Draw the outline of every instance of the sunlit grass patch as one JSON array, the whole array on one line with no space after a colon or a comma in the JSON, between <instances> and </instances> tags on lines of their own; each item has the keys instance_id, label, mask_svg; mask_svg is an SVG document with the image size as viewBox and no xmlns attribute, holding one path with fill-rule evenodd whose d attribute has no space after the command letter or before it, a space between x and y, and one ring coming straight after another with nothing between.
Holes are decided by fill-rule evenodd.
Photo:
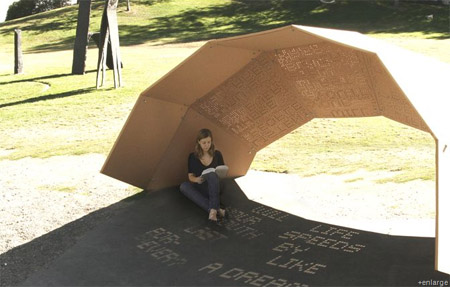
<instances>
[{"instance_id":1,"label":"sunlit grass patch","mask_svg":"<svg viewBox=\"0 0 450 287\"><path fill-rule=\"evenodd\" d=\"M393 175L375 181L381 183L390 181L397 182L403 182L415 179L435 180L435 142L430 134L409 127L382 117L370 117L372 118L340 119L315 119L275 142L258 152L251 166L252 169L264 171L291 173L303 176L315 176L323 173L337 175L353 173L360 169L371 171L384 171Z\"/></svg>"}]
</instances>

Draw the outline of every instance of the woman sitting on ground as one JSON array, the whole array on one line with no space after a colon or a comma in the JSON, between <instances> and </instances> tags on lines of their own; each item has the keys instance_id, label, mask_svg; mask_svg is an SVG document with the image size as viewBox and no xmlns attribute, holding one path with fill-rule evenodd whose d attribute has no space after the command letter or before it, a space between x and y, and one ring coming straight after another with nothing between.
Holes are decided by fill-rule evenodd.
<instances>
[{"instance_id":1,"label":"woman sitting on ground","mask_svg":"<svg viewBox=\"0 0 450 287\"><path fill-rule=\"evenodd\" d=\"M181 184L180 191L188 198L209 213L209 220L217 221L217 215L224 217L225 215L225 210L220 208L220 190L219 177L214 171L201 176L202 172L206 169L211 168L215 168L220 165L224 165L224 161L221 152L215 149L212 133L209 129L201 129L197 137L195 151L189 155L188 162L188 175L189 181Z\"/></svg>"}]
</instances>

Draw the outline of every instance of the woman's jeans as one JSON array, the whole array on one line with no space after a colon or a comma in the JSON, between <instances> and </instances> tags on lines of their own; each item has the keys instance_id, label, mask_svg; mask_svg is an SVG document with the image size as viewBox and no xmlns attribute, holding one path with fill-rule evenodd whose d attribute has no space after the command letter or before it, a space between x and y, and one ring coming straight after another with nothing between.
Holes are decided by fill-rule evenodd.
<instances>
[{"instance_id":1,"label":"woman's jeans","mask_svg":"<svg viewBox=\"0 0 450 287\"><path fill-rule=\"evenodd\" d=\"M220 191L219 178L217 174L213 172L203 175L205 182L201 184L189 182L185 182L181 184L180 189L181 193L191 200L203 209L208 212L210 209L214 209L218 210L220 205Z\"/></svg>"}]
</instances>

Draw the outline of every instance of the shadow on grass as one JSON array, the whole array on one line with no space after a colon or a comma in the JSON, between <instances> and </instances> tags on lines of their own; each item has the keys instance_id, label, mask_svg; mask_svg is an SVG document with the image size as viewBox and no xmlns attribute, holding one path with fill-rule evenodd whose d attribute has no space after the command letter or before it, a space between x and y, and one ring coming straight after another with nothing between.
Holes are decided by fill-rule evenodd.
<instances>
[{"instance_id":1,"label":"shadow on grass","mask_svg":"<svg viewBox=\"0 0 450 287\"><path fill-rule=\"evenodd\" d=\"M295 1L291 0L277 1L259 1L241 0L222 5L199 9L188 10L175 16L154 18L148 25L121 25L121 30L127 33L127 37L123 38L122 43L128 45L140 44L150 40L168 39L169 43L186 42L231 36L270 29L291 24L297 24L357 31L363 33L391 33L420 32L432 38L450 38L448 8L443 6L412 3L403 3L398 8L394 7L390 1L340 1L332 5L327 5L317 1ZM426 17L433 14L432 19Z\"/></svg>"},{"instance_id":2,"label":"shadow on grass","mask_svg":"<svg viewBox=\"0 0 450 287\"><path fill-rule=\"evenodd\" d=\"M119 28L124 35L121 39L121 45L131 45L140 44L150 41L160 41L174 43L179 43L220 38L265 30L292 24L298 24L358 31L364 33L390 33L421 32L435 38L450 38L448 8L444 6L413 3L404 3L396 9L390 1L341 1L333 5L323 4L319 1L295 1L291 0L273 1L248 1L240 0L217 6L186 10L174 16L152 18L147 25L130 25L119 23ZM437 33L448 35L445 37L432 35ZM428 20L427 15L433 15L433 20Z\"/></svg>"},{"instance_id":3,"label":"shadow on grass","mask_svg":"<svg viewBox=\"0 0 450 287\"><path fill-rule=\"evenodd\" d=\"M203 7L194 7L173 15L147 18L141 15L141 21L132 20L128 21L131 14L124 15L124 7L120 6L118 10L118 17L121 46L141 44L153 41L164 43L181 43L227 37L294 24L358 31L362 33L398 33L419 32L425 34L427 38L442 39L450 39L449 22L449 7L444 5L428 4L412 1L401 1L396 8L393 1L374 1L340 0L332 4L324 4L319 1L271 0L264 1L244 0L236 0L219 5ZM55 50L72 49L75 35L64 37L57 42L39 44L27 51L31 52L42 52ZM35 33L44 32L49 29L75 29L76 23L67 24L66 15L59 15L62 20L55 20L54 24L37 25L25 28ZM135 1L134 11L141 9L143 14L150 14L151 6L160 1ZM94 2L92 15L101 16L102 5ZM94 16L91 16L91 28L94 32L98 29L92 25ZM76 16L72 11L70 15L76 20ZM53 17L58 17L56 11Z\"/></svg>"},{"instance_id":4,"label":"shadow on grass","mask_svg":"<svg viewBox=\"0 0 450 287\"><path fill-rule=\"evenodd\" d=\"M49 79L59 78L62 77L69 76L72 74L66 73L64 74L57 74L40 77L23 79L19 80L10 81L6 82L0 82L0 85L4 85L11 84L28 82L39 81ZM9 74L8 75L9 77Z\"/></svg>"},{"instance_id":5,"label":"shadow on grass","mask_svg":"<svg viewBox=\"0 0 450 287\"><path fill-rule=\"evenodd\" d=\"M19 28L23 31L29 31L33 33L41 33L49 31L58 31L63 32L76 29L77 24L78 8L77 6L67 6L65 7L56 9L8 21L0 23L0 28L3 28L0 34L12 35L14 29ZM91 5L92 10L102 9L104 2L100 3L97 1ZM25 25L24 23L28 24L30 25Z\"/></svg>"},{"instance_id":6,"label":"shadow on grass","mask_svg":"<svg viewBox=\"0 0 450 287\"><path fill-rule=\"evenodd\" d=\"M32 81L38 82L44 80L52 79L69 76L73 76L72 75L71 73L65 73L63 74L54 74L40 77L30 78L5 82L0 82L0 85L4 85L11 84L27 82L34 82ZM88 70L90 71L86 71L85 74L96 72L96 70ZM6 74L4 75L0 75L1 76L10 76L10 74Z\"/></svg>"},{"instance_id":7,"label":"shadow on grass","mask_svg":"<svg viewBox=\"0 0 450 287\"><path fill-rule=\"evenodd\" d=\"M43 39L37 45L32 44L34 48L28 49L23 53L35 53L73 49L75 38L75 33L77 25L78 7L71 6L61 8L52 10L5 22L0 24L0 35L5 37L12 36L16 28L20 28L22 31L22 35L23 43L25 44L27 40L27 35L32 35L32 36L49 33L51 34L50 38L53 38L55 33L61 35L56 43L54 40L47 41ZM104 5L104 1L93 0L96 1L91 6L93 11L103 9ZM95 17L91 14L91 18ZM95 29L91 24L91 28ZM100 26L96 29L99 30Z\"/></svg>"},{"instance_id":8,"label":"shadow on grass","mask_svg":"<svg viewBox=\"0 0 450 287\"><path fill-rule=\"evenodd\" d=\"M19 101L2 104L0 104L0 109L2 108L14 106L24 104L35 103L37 102L50 100L63 98L87 93L97 89L93 87L92 88L88 88L69 91L56 94L54 94L42 96L31 98Z\"/></svg>"}]
</instances>

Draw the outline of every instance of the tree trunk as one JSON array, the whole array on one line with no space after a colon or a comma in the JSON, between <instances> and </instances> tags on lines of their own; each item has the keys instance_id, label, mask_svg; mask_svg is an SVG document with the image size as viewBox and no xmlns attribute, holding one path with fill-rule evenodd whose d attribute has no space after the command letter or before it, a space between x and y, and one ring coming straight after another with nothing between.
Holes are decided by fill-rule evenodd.
<instances>
[{"instance_id":1,"label":"tree trunk","mask_svg":"<svg viewBox=\"0 0 450 287\"><path fill-rule=\"evenodd\" d=\"M127 10L128 12L131 11L130 0L127 0Z\"/></svg>"},{"instance_id":2,"label":"tree trunk","mask_svg":"<svg viewBox=\"0 0 450 287\"><path fill-rule=\"evenodd\" d=\"M89 27L91 6L91 0L83 0L79 1L79 5L77 25L76 36L74 47L73 61L72 66L72 74L85 74L85 64L87 51Z\"/></svg>"}]
</instances>

